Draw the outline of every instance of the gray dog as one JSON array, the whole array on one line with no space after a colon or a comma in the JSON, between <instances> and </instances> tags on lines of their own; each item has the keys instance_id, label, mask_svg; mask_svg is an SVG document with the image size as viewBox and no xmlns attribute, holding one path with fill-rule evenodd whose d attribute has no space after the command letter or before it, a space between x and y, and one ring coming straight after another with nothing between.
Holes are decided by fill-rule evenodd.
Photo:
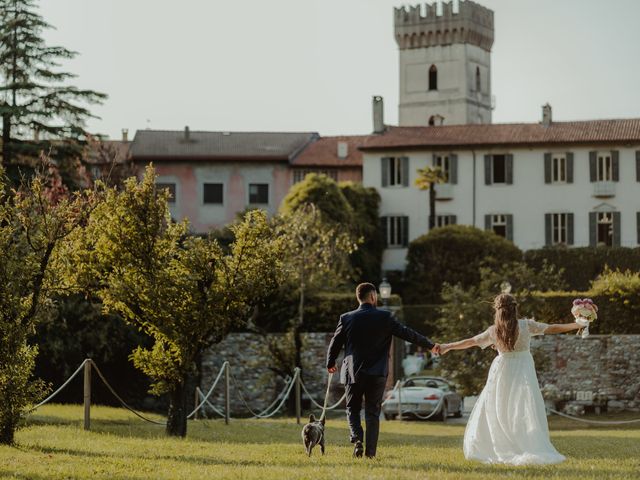
<instances>
[{"instance_id":1,"label":"gray dog","mask_svg":"<svg viewBox=\"0 0 640 480\"><path fill-rule=\"evenodd\" d=\"M323 456L325 452L324 435L325 421L324 417L317 421L312 413L309 418L309 423L304 426L302 432L302 437L306 453L311 457L312 450L316 445L320 445Z\"/></svg>"}]
</instances>

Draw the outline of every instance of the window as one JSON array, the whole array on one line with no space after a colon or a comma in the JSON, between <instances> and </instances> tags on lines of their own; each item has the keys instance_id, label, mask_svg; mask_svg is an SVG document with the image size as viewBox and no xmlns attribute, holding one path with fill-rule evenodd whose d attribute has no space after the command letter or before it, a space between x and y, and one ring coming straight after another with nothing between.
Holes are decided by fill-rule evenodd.
<instances>
[{"instance_id":1,"label":"window","mask_svg":"<svg viewBox=\"0 0 640 480\"><path fill-rule=\"evenodd\" d=\"M454 215L437 215L436 218L435 226L438 227L442 227L450 225L455 225L456 223L456 216Z\"/></svg>"},{"instance_id":2,"label":"window","mask_svg":"<svg viewBox=\"0 0 640 480\"><path fill-rule=\"evenodd\" d=\"M506 183L506 162L505 155L492 155L492 183Z\"/></svg>"},{"instance_id":3,"label":"window","mask_svg":"<svg viewBox=\"0 0 640 480\"><path fill-rule=\"evenodd\" d=\"M304 180L306 176L313 173L327 176L335 181L338 181L338 171L334 169L295 169L293 173L293 182L298 183Z\"/></svg>"},{"instance_id":4,"label":"window","mask_svg":"<svg viewBox=\"0 0 640 480\"><path fill-rule=\"evenodd\" d=\"M450 180L450 172L451 170L450 159L448 155L442 155L436 154L434 157L434 166L440 169L444 175L446 179L447 184Z\"/></svg>"},{"instance_id":5,"label":"window","mask_svg":"<svg viewBox=\"0 0 640 480\"><path fill-rule=\"evenodd\" d=\"M203 186L203 202L206 204L223 204L223 183L205 183Z\"/></svg>"},{"instance_id":6,"label":"window","mask_svg":"<svg viewBox=\"0 0 640 480\"><path fill-rule=\"evenodd\" d=\"M601 182L604 181L613 181L613 164L612 157L610 152L605 153L598 153L597 162L597 181Z\"/></svg>"},{"instance_id":7,"label":"window","mask_svg":"<svg viewBox=\"0 0 640 480\"><path fill-rule=\"evenodd\" d=\"M431 65L429 69L429 79L428 90L430 91L439 89L438 88L437 84L438 78L438 71L436 66L435 65Z\"/></svg>"},{"instance_id":8,"label":"window","mask_svg":"<svg viewBox=\"0 0 640 480\"><path fill-rule=\"evenodd\" d=\"M433 115L429 117L428 121L428 125L431 126L435 126L435 118Z\"/></svg>"},{"instance_id":9,"label":"window","mask_svg":"<svg viewBox=\"0 0 640 480\"><path fill-rule=\"evenodd\" d=\"M157 190L167 189L169 192L169 197L168 202L171 203L175 203L176 201L176 184L174 183L157 183L156 186Z\"/></svg>"},{"instance_id":10,"label":"window","mask_svg":"<svg viewBox=\"0 0 640 480\"><path fill-rule=\"evenodd\" d=\"M382 159L382 187L391 186L408 186L409 182L409 159L406 157L386 157Z\"/></svg>"},{"instance_id":11,"label":"window","mask_svg":"<svg viewBox=\"0 0 640 480\"><path fill-rule=\"evenodd\" d=\"M491 224L491 228L493 232L502 237L507 238L507 216L502 214L497 215L492 215Z\"/></svg>"},{"instance_id":12,"label":"window","mask_svg":"<svg viewBox=\"0 0 640 480\"><path fill-rule=\"evenodd\" d=\"M565 155L561 154L560 155L552 154L552 183L567 183L567 160Z\"/></svg>"},{"instance_id":13,"label":"window","mask_svg":"<svg viewBox=\"0 0 640 480\"><path fill-rule=\"evenodd\" d=\"M479 67L477 65L476 69L475 80L476 92L478 92L478 94L481 90L481 76Z\"/></svg>"},{"instance_id":14,"label":"window","mask_svg":"<svg viewBox=\"0 0 640 480\"><path fill-rule=\"evenodd\" d=\"M607 246L612 246L613 244L614 223L613 216L612 212L597 212L597 220L596 241L598 246L602 245Z\"/></svg>"},{"instance_id":15,"label":"window","mask_svg":"<svg viewBox=\"0 0 640 480\"><path fill-rule=\"evenodd\" d=\"M400 248L408 246L408 222L409 218L406 216L387 216L381 218L381 224L384 234L385 234L386 244L388 248Z\"/></svg>"},{"instance_id":16,"label":"window","mask_svg":"<svg viewBox=\"0 0 640 480\"><path fill-rule=\"evenodd\" d=\"M569 220L569 215L565 213L557 213L551 215L552 231L552 244L556 245L561 244L568 244Z\"/></svg>"},{"instance_id":17,"label":"window","mask_svg":"<svg viewBox=\"0 0 640 480\"><path fill-rule=\"evenodd\" d=\"M269 184L249 184L249 204L269 204Z\"/></svg>"}]
</instances>

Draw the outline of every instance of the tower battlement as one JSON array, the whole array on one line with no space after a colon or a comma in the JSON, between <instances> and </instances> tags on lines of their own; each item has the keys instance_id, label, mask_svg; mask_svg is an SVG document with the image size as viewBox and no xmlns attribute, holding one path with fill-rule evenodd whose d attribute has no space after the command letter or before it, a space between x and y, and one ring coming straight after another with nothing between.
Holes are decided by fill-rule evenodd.
<instances>
[{"instance_id":1,"label":"tower battlement","mask_svg":"<svg viewBox=\"0 0 640 480\"><path fill-rule=\"evenodd\" d=\"M400 50L466 43L475 45L490 52L494 39L494 28L493 11L470 0L460 0L458 12L453 12L453 1L443 2L441 15L437 15L437 3L425 4L424 15L422 5L394 8L395 36Z\"/></svg>"}]
</instances>

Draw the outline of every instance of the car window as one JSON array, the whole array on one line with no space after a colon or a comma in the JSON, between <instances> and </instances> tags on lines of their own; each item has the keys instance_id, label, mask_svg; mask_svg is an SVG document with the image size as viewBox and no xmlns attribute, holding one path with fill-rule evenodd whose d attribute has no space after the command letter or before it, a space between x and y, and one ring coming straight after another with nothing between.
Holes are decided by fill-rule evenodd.
<instances>
[{"instance_id":1,"label":"car window","mask_svg":"<svg viewBox=\"0 0 640 480\"><path fill-rule=\"evenodd\" d=\"M442 380L431 378L415 378L406 381L402 387L421 387L438 388L444 391L450 391L450 385Z\"/></svg>"}]
</instances>

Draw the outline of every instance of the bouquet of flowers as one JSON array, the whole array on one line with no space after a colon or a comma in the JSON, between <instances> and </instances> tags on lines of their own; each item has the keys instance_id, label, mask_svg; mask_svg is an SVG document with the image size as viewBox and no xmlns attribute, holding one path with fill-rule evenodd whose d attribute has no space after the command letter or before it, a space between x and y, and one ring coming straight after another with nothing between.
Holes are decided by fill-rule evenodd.
<instances>
[{"instance_id":1,"label":"bouquet of flowers","mask_svg":"<svg viewBox=\"0 0 640 480\"><path fill-rule=\"evenodd\" d=\"M577 323L582 327L578 332L582 338L586 338L589 334L589 327L590 323L597 319L598 306L589 298L585 298L583 299L574 299L571 311Z\"/></svg>"}]
</instances>

